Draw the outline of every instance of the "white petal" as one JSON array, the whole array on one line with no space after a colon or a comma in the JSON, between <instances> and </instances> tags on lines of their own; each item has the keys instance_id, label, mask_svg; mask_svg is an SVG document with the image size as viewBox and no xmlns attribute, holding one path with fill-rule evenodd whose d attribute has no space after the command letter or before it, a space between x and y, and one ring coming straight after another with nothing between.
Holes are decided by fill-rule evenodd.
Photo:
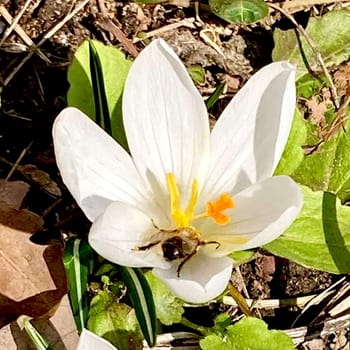
<instances>
[{"instance_id":1,"label":"white petal","mask_svg":"<svg viewBox=\"0 0 350 350\"><path fill-rule=\"evenodd\" d=\"M214 244L201 247L204 253L213 256L223 256L235 250L243 250L261 246L275 239L283 233L291 224L297 216L302 206L302 194L300 188L292 179L287 176L276 176L253 185L236 195L234 199L236 205L235 208L230 210L231 218L229 224L222 226L217 225L212 221L206 223L202 220L200 229L203 233L203 239L219 241L221 245L217 250Z\"/></svg>"},{"instance_id":2,"label":"white petal","mask_svg":"<svg viewBox=\"0 0 350 350\"><path fill-rule=\"evenodd\" d=\"M56 119L53 128L53 139L57 164L65 184L87 217L92 221L103 212L107 205L113 201L118 200L135 205L141 204L148 200L145 194L147 190L127 152L89 118L77 109L71 107L63 110Z\"/></svg>"},{"instance_id":3,"label":"white petal","mask_svg":"<svg viewBox=\"0 0 350 350\"><path fill-rule=\"evenodd\" d=\"M152 219L157 222L156 218L152 218L136 208L121 202L114 202L108 206L104 213L96 219L90 230L89 237L89 242L93 249L100 255L112 262L121 265L132 267L157 267L166 268L171 265L163 259L160 244L156 245L152 248L144 251L137 251L136 248L152 242L152 235L157 234L157 229L153 226Z\"/></svg>"},{"instance_id":4,"label":"white petal","mask_svg":"<svg viewBox=\"0 0 350 350\"><path fill-rule=\"evenodd\" d=\"M185 263L180 272L180 278L177 277L177 271L178 263L174 264L171 269L164 270L160 269L153 269L153 273L165 283L173 293L183 300L190 303L204 303L213 299L222 293L227 286L231 276L233 263L231 259L226 257L218 258L211 258L198 253Z\"/></svg>"},{"instance_id":5,"label":"white petal","mask_svg":"<svg viewBox=\"0 0 350 350\"><path fill-rule=\"evenodd\" d=\"M87 329L83 329L82 333L81 333L77 350L119 350L115 347L109 342L101 337L98 336L92 332L88 331Z\"/></svg>"},{"instance_id":6,"label":"white petal","mask_svg":"<svg viewBox=\"0 0 350 350\"><path fill-rule=\"evenodd\" d=\"M183 64L168 45L162 40L156 40L143 50L133 64L126 81L123 98L123 115L125 128L131 153L140 174L153 186L161 185L163 192L166 187L165 174L171 172L175 174L182 193L185 197L195 177L201 184L207 172L209 157L209 128L206 108L200 95L190 78Z\"/></svg>"},{"instance_id":7,"label":"white petal","mask_svg":"<svg viewBox=\"0 0 350 350\"><path fill-rule=\"evenodd\" d=\"M277 62L266 66L255 74L236 95L224 111L213 129L211 136L211 161L205 193L239 192L251 184L271 176L279 161L289 134L294 113L296 97L294 80L295 74L295 68L286 62Z\"/></svg>"}]
</instances>

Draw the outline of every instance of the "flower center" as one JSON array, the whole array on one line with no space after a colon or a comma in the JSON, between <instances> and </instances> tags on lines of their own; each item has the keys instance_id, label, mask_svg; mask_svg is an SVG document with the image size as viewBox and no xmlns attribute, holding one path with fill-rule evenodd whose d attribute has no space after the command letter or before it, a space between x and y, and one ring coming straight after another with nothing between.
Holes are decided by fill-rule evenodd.
<instances>
[{"instance_id":1,"label":"flower center","mask_svg":"<svg viewBox=\"0 0 350 350\"><path fill-rule=\"evenodd\" d=\"M181 207L181 196L176 181L175 175L169 172L166 176L168 188L170 195L170 201L171 215L175 222L177 227L190 227L191 220L203 217L212 217L218 225L225 225L230 221L230 217L222 212L235 206L234 201L228 193L224 193L219 196L219 198L211 202L207 202L207 211L198 215L194 215L194 212L198 197L198 181L194 178L192 185L191 195L187 206L184 211Z\"/></svg>"}]
</instances>

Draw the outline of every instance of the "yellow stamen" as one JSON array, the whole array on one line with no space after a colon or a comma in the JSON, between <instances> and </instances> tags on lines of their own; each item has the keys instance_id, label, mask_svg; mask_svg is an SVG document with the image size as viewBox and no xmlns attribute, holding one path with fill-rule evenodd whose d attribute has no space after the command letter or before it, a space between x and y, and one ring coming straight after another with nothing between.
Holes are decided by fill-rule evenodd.
<instances>
[{"instance_id":1,"label":"yellow stamen","mask_svg":"<svg viewBox=\"0 0 350 350\"><path fill-rule=\"evenodd\" d=\"M196 180L193 181L191 195L186 211L181 210L181 199L179 190L176 181L175 175L173 173L169 173L166 175L168 188L170 195L170 199L171 213L172 217L176 223L177 227L186 227L190 226L190 222L193 217L193 215L198 196L198 181Z\"/></svg>"},{"instance_id":2,"label":"yellow stamen","mask_svg":"<svg viewBox=\"0 0 350 350\"><path fill-rule=\"evenodd\" d=\"M197 219L203 217L212 217L217 224L224 225L230 221L230 216L223 214L223 211L235 207L235 203L228 193L224 193L215 201L207 203L207 212L194 216L194 212L198 197L198 181L195 179L192 184L191 195L186 210L181 209L181 195L177 185L175 175L169 172L166 176L170 199L171 215L176 224L177 227L189 227L192 219Z\"/></svg>"},{"instance_id":3,"label":"yellow stamen","mask_svg":"<svg viewBox=\"0 0 350 350\"><path fill-rule=\"evenodd\" d=\"M192 219L197 201L198 195L198 181L195 179L192 184L192 188L190 200L186 210L186 214L189 216L190 220Z\"/></svg>"},{"instance_id":4,"label":"yellow stamen","mask_svg":"<svg viewBox=\"0 0 350 350\"><path fill-rule=\"evenodd\" d=\"M235 204L233 200L228 193L224 193L214 202L208 202L207 205L207 216L211 216L218 224L223 225L227 224L230 220L229 216L222 213L222 211L235 207Z\"/></svg>"}]
</instances>

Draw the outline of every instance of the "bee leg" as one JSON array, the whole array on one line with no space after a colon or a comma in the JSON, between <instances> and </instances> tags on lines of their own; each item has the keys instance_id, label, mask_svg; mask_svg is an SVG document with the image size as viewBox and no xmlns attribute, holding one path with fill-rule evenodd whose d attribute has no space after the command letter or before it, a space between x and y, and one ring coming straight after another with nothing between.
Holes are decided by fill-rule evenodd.
<instances>
[{"instance_id":1,"label":"bee leg","mask_svg":"<svg viewBox=\"0 0 350 350\"><path fill-rule=\"evenodd\" d=\"M202 241L198 244L200 245L215 244L217 245L216 249L217 249L221 246L220 242L216 241Z\"/></svg>"},{"instance_id":2,"label":"bee leg","mask_svg":"<svg viewBox=\"0 0 350 350\"><path fill-rule=\"evenodd\" d=\"M185 263L189 261L197 252L197 250L199 246L199 243L198 245L194 251L190 254L185 257L180 263L177 268L177 275L178 279L180 277L180 273Z\"/></svg>"},{"instance_id":3,"label":"bee leg","mask_svg":"<svg viewBox=\"0 0 350 350\"><path fill-rule=\"evenodd\" d=\"M158 240L156 241L155 241L145 245L136 247L131 250L141 251L145 251L160 243L161 241L162 240Z\"/></svg>"},{"instance_id":4,"label":"bee leg","mask_svg":"<svg viewBox=\"0 0 350 350\"><path fill-rule=\"evenodd\" d=\"M157 229L159 232L168 233L176 233L177 231L176 227L175 229L162 229L156 225L153 219L151 219L152 224L156 230Z\"/></svg>"},{"instance_id":5,"label":"bee leg","mask_svg":"<svg viewBox=\"0 0 350 350\"><path fill-rule=\"evenodd\" d=\"M152 224L154 227L155 228L160 231L161 230L155 223L153 219L151 219Z\"/></svg>"}]
</instances>

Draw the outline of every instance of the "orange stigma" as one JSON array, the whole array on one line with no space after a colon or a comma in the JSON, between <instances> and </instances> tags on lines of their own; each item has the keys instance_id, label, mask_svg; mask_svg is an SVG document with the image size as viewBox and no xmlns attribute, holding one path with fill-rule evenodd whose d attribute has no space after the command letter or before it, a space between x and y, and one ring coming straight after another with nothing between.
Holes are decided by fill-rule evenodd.
<instances>
[{"instance_id":1,"label":"orange stigma","mask_svg":"<svg viewBox=\"0 0 350 350\"><path fill-rule=\"evenodd\" d=\"M210 216L214 219L217 224L223 225L227 224L230 220L229 216L222 213L224 210L234 208L235 204L233 200L229 194L228 193L224 193L220 195L220 196L216 201L207 203L207 211L206 216Z\"/></svg>"}]
</instances>

